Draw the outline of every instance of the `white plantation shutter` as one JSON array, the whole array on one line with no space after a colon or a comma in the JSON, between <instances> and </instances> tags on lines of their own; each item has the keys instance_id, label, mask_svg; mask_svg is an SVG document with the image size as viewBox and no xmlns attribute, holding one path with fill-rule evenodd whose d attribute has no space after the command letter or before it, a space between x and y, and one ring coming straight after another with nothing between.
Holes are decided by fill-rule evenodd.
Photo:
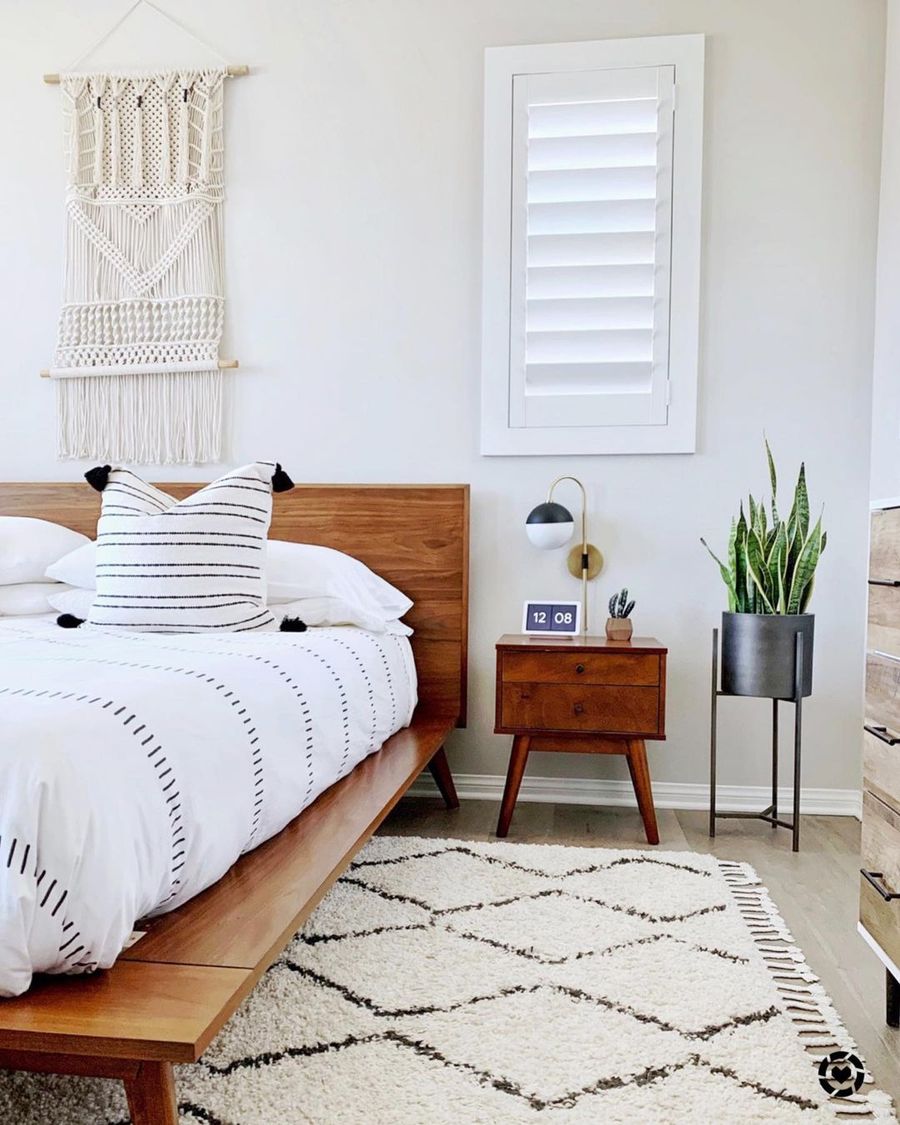
<instances>
[{"instance_id":1,"label":"white plantation shutter","mask_svg":"<svg viewBox=\"0 0 900 1125\"><path fill-rule=\"evenodd\" d=\"M619 452L693 449L695 407L702 70L702 36L489 50L486 90L483 452ZM676 159L676 69L679 92L687 84L696 120L678 118L683 147ZM504 156L498 135L504 115L507 123L506 174L500 178ZM673 374L677 416L670 428ZM689 75L687 63L692 57L697 69Z\"/></svg>"},{"instance_id":2,"label":"white plantation shutter","mask_svg":"<svg viewBox=\"0 0 900 1125\"><path fill-rule=\"evenodd\" d=\"M513 426L585 426L665 424L667 411L669 280L674 68L665 66L559 74L516 75L513 81L513 200L510 341L510 421Z\"/></svg>"}]
</instances>

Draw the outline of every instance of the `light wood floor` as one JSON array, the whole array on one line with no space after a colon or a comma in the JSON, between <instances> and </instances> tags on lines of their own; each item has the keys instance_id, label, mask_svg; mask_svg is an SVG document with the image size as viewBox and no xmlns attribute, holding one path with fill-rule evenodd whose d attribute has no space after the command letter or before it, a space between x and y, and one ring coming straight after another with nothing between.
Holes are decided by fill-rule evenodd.
<instances>
[{"instance_id":1,"label":"light wood floor","mask_svg":"<svg viewBox=\"0 0 900 1125\"><path fill-rule=\"evenodd\" d=\"M880 1088L891 1094L900 1108L900 1032L884 1024L884 970L856 931L859 872L859 822L850 817L803 817L800 854L790 852L790 834L757 821L720 821L715 841L708 838L706 813L658 809L661 849L695 851L748 862L756 869L863 1054ZM646 847L637 810L523 802L516 807L508 841L618 847ZM440 800L416 797L403 799L380 830L385 834L435 836L476 840L493 840L499 805L484 801L463 801L460 810L447 811Z\"/></svg>"}]
</instances>

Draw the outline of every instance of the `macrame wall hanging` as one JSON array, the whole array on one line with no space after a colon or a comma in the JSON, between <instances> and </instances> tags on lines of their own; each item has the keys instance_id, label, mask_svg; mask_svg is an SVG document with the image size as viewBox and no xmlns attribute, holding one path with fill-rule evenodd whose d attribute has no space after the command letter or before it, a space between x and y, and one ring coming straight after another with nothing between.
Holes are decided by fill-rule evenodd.
<instances>
[{"instance_id":1,"label":"macrame wall hanging","mask_svg":"<svg viewBox=\"0 0 900 1125\"><path fill-rule=\"evenodd\" d=\"M223 85L227 73L246 69L221 67L148 73L67 73L59 76L64 105L67 182L65 286L54 363L49 372L57 387L59 456L140 463L194 463L218 461L222 454L222 369L238 363L218 360L224 314L223 237L224 166Z\"/></svg>"}]
</instances>

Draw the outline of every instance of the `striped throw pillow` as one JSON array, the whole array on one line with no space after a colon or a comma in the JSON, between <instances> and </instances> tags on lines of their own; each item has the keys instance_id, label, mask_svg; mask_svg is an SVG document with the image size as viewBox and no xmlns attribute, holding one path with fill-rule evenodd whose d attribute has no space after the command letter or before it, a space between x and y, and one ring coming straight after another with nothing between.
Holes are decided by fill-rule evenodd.
<instances>
[{"instance_id":1,"label":"striped throw pillow","mask_svg":"<svg viewBox=\"0 0 900 1125\"><path fill-rule=\"evenodd\" d=\"M275 620L266 607L265 562L267 533L272 517L272 491L282 491L294 485L276 463L257 462L232 471L179 502L127 469L105 466L90 470L85 476L102 494L101 516L98 523L95 596L88 618L89 624L139 631L182 633L213 631L239 632L271 627Z\"/></svg>"}]
</instances>

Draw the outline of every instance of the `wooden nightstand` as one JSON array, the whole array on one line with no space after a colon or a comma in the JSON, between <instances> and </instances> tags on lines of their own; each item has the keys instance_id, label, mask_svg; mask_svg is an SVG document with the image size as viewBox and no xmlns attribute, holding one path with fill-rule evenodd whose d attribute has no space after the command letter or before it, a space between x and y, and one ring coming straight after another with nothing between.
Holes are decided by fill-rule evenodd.
<instances>
[{"instance_id":1,"label":"wooden nightstand","mask_svg":"<svg viewBox=\"0 0 900 1125\"><path fill-rule=\"evenodd\" d=\"M495 733L514 735L497 832L498 837L506 837L530 750L561 752L625 754L648 842L656 845L659 839L644 740L665 739L665 686L667 649L653 638L634 638L627 642L614 642L598 636L562 639L507 635L497 642L496 705Z\"/></svg>"}]
</instances>

